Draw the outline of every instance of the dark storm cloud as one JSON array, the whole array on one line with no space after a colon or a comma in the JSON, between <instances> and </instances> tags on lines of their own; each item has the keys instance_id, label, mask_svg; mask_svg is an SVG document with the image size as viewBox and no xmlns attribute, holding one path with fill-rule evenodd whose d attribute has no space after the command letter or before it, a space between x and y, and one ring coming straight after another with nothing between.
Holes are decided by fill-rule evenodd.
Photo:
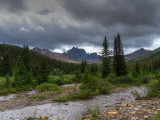
<instances>
[{"instance_id":1,"label":"dark storm cloud","mask_svg":"<svg viewBox=\"0 0 160 120\"><path fill-rule=\"evenodd\" d=\"M47 9L45 9L39 12L40 15L45 15L49 14L50 11Z\"/></svg>"},{"instance_id":2,"label":"dark storm cloud","mask_svg":"<svg viewBox=\"0 0 160 120\"><path fill-rule=\"evenodd\" d=\"M90 20L95 21L103 25L108 26L108 25L123 24L131 26L138 25L157 25L159 21L158 21L157 17L158 19L157 13L159 9L159 4L160 4L159 0L133 0L97 0L79 0L75 2L75 0L60 0L62 5L78 20L82 21L86 21Z\"/></svg>"},{"instance_id":3,"label":"dark storm cloud","mask_svg":"<svg viewBox=\"0 0 160 120\"><path fill-rule=\"evenodd\" d=\"M123 42L128 43L128 48L132 45L129 43L133 43L131 40L135 41L134 42L133 46L138 47L139 47L145 44L146 46L151 45L152 41L151 40L152 35L156 35L160 33L159 27L160 25L159 18L160 20L160 13L159 9L160 5L160 1L158 0L128 0L79 0L75 2L75 0L71 0L67 1L65 0L61 0L61 3L74 18L75 19L80 22L84 22L89 21L93 22L97 25L101 25L101 29L106 28L107 30L114 31L110 34L109 32L109 37L112 36L118 32L119 32L124 36L126 41ZM137 46L137 42L141 43ZM108 34L107 31L106 34Z\"/></svg>"},{"instance_id":4,"label":"dark storm cloud","mask_svg":"<svg viewBox=\"0 0 160 120\"><path fill-rule=\"evenodd\" d=\"M79 46L83 45L83 43L96 46L101 46L104 37L106 34L112 46L113 40L118 31L121 35L125 48L133 48L148 47L152 45L153 39L158 37L160 32L160 9L160 0L44 0L34 0L36 1L28 0L0 0L0 7L7 9L9 12L8 14L1 12L0 17L3 19L0 19L0 41L3 42L17 44L28 44L33 47L35 46L52 49L59 48L63 47L64 45ZM20 16L19 14L14 16L9 13L16 12L18 11L22 11L22 14ZM28 10L23 13L23 11L27 9Z\"/></svg>"},{"instance_id":5,"label":"dark storm cloud","mask_svg":"<svg viewBox=\"0 0 160 120\"><path fill-rule=\"evenodd\" d=\"M25 8L26 10L26 7L25 0L0 0L0 7L3 9L1 10L6 9L10 12L14 12L23 11Z\"/></svg>"}]
</instances>

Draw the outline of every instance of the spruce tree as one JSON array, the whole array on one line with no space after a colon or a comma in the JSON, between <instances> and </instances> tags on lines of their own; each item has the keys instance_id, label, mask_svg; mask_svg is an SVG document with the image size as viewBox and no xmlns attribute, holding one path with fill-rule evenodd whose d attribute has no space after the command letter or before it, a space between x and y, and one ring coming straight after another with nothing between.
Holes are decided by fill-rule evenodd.
<instances>
[{"instance_id":1,"label":"spruce tree","mask_svg":"<svg viewBox=\"0 0 160 120\"><path fill-rule=\"evenodd\" d=\"M50 72L50 68L47 61L45 60L43 60L40 65L41 66L40 69L40 75L39 73L40 77L40 80L37 82L42 83L49 81L48 80L48 79Z\"/></svg>"},{"instance_id":2,"label":"spruce tree","mask_svg":"<svg viewBox=\"0 0 160 120\"><path fill-rule=\"evenodd\" d=\"M113 59L113 68L117 76L126 75L127 73L127 68L124 54L123 49L123 45L121 41L120 35L118 32L118 34L114 41L114 48L113 53L114 51L113 56L114 54Z\"/></svg>"},{"instance_id":3,"label":"spruce tree","mask_svg":"<svg viewBox=\"0 0 160 120\"><path fill-rule=\"evenodd\" d=\"M105 35L105 37L103 42L103 46L102 44L103 48L101 53L102 67L102 78L103 78L107 77L110 73L111 72L110 63L110 59L109 54L110 56L110 51L108 49L109 44L107 39Z\"/></svg>"},{"instance_id":4,"label":"spruce tree","mask_svg":"<svg viewBox=\"0 0 160 120\"><path fill-rule=\"evenodd\" d=\"M96 74L98 70L97 64L91 64L90 69L91 74Z\"/></svg>"},{"instance_id":5,"label":"spruce tree","mask_svg":"<svg viewBox=\"0 0 160 120\"><path fill-rule=\"evenodd\" d=\"M32 65L32 60L30 55L30 51L28 47L28 45L26 46L24 46L21 54L18 59L16 67L14 86L17 87L19 87L30 84L30 85L34 83L33 82L32 80L33 80Z\"/></svg>"},{"instance_id":6,"label":"spruce tree","mask_svg":"<svg viewBox=\"0 0 160 120\"><path fill-rule=\"evenodd\" d=\"M1 72L2 76L6 76L7 74L11 75L12 70L10 69L12 69L11 64L11 60L7 51L3 54L3 55L1 63Z\"/></svg>"},{"instance_id":7,"label":"spruce tree","mask_svg":"<svg viewBox=\"0 0 160 120\"><path fill-rule=\"evenodd\" d=\"M82 60L81 67L81 73L84 73L87 65L87 62L84 60Z\"/></svg>"},{"instance_id":8,"label":"spruce tree","mask_svg":"<svg viewBox=\"0 0 160 120\"><path fill-rule=\"evenodd\" d=\"M115 36L114 42L113 55L113 69L116 74L117 74L118 68L118 61L119 63L118 59L118 55L117 42L117 38Z\"/></svg>"},{"instance_id":9,"label":"spruce tree","mask_svg":"<svg viewBox=\"0 0 160 120\"><path fill-rule=\"evenodd\" d=\"M140 74L140 70L138 62L136 62L135 66L135 70L137 74Z\"/></svg>"}]
</instances>

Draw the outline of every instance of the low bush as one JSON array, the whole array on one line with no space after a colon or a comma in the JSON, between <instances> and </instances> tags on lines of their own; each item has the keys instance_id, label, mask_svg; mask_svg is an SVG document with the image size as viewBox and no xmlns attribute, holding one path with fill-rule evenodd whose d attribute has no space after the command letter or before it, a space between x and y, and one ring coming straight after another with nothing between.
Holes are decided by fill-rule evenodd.
<instances>
[{"instance_id":1,"label":"low bush","mask_svg":"<svg viewBox=\"0 0 160 120\"><path fill-rule=\"evenodd\" d=\"M156 115L156 117L152 120L160 120L160 113Z\"/></svg>"},{"instance_id":2,"label":"low bush","mask_svg":"<svg viewBox=\"0 0 160 120\"><path fill-rule=\"evenodd\" d=\"M121 76L117 77L113 74L110 74L106 79L105 77L106 81L107 81L113 84L137 84L135 83L139 84L137 83L141 81L138 81L138 79L130 76L130 75Z\"/></svg>"},{"instance_id":3,"label":"low bush","mask_svg":"<svg viewBox=\"0 0 160 120\"><path fill-rule=\"evenodd\" d=\"M66 102L72 99L68 99L70 98L67 96L63 97L65 96L60 96L56 98L51 99L56 102Z\"/></svg>"},{"instance_id":4,"label":"low bush","mask_svg":"<svg viewBox=\"0 0 160 120\"><path fill-rule=\"evenodd\" d=\"M48 82L51 83L53 83L59 85L70 84L74 82L73 79L74 81L75 75L65 75L61 76L63 75L59 76L55 76L51 75L49 78Z\"/></svg>"},{"instance_id":5,"label":"low bush","mask_svg":"<svg viewBox=\"0 0 160 120\"><path fill-rule=\"evenodd\" d=\"M86 70L85 73L83 76L82 81L82 85L80 86L80 90L79 97L85 99L87 99L94 95L107 93L112 87L112 84L105 79L102 79L92 75L92 76L89 74L88 73Z\"/></svg>"},{"instance_id":6,"label":"low bush","mask_svg":"<svg viewBox=\"0 0 160 120\"><path fill-rule=\"evenodd\" d=\"M95 106L93 107L87 107L87 110L89 114L90 114L92 118L97 118L101 111L99 106Z\"/></svg>"},{"instance_id":7,"label":"low bush","mask_svg":"<svg viewBox=\"0 0 160 120\"><path fill-rule=\"evenodd\" d=\"M10 89L6 89L0 90L0 95L6 94L9 93L15 93L17 90L14 88L8 88Z\"/></svg>"},{"instance_id":8,"label":"low bush","mask_svg":"<svg viewBox=\"0 0 160 120\"><path fill-rule=\"evenodd\" d=\"M152 97L159 96L160 94L159 95L160 88L160 84L159 80L153 80L147 85L148 91L148 97Z\"/></svg>"},{"instance_id":9,"label":"low bush","mask_svg":"<svg viewBox=\"0 0 160 120\"><path fill-rule=\"evenodd\" d=\"M97 86L100 93L105 94L112 88L113 88L113 85L105 79L100 79L99 78L98 83L97 85L99 86Z\"/></svg>"},{"instance_id":10,"label":"low bush","mask_svg":"<svg viewBox=\"0 0 160 120\"><path fill-rule=\"evenodd\" d=\"M39 94L35 97L39 100L43 100L46 99L46 95L44 94Z\"/></svg>"},{"instance_id":11,"label":"low bush","mask_svg":"<svg viewBox=\"0 0 160 120\"><path fill-rule=\"evenodd\" d=\"M49 91L53 91L58 90L58 86L56 84L48 83L44 83L39 85L36 87L36 88L37 91L42 92Z\"/></svg>"},{"instance_id":12,"label":"low bush","mask_svg":"<svg viewBox=\"0 0 160 120\"><path fill-rule=\"evenodd\" d=\"M140 79L141 83L146 84L150 82L151 81L151 77L146 75L144 77L143 75Z\"/></svg>"}]
</instances>

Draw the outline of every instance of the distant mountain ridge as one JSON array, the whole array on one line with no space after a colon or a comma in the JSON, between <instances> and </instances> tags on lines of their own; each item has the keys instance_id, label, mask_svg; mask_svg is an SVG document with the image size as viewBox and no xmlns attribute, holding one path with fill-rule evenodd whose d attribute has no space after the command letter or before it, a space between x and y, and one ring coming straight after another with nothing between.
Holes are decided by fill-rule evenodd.
<instances>
[{"instance_id":1,"label":"distant mountain ridge","mask_svg":"<svg viewBox=\"0 0 160 120\"><path fill-rule=\"evenodd\" d=\"M52 58L55 59L68 62L76 62L80 63L82 60L86 60L89 63L99 63L101 62L100 57L101 56L96 53L85 53L87 52L83 49L76 47L74 47L66 52L62 53L63 54L59 53L53 52L47 49L41 49L36 47L31 50L38 53ZM125 55L126 59L129 62L127 63L132 63L139 62L151 59L155 57L156 57L160 56L160 48L158 48L152 51L142 48L130 54Z\"/></svg>"},{"instance_id":2,"label":"distant mountain ridge","mask_svg":"<svg viewBox=\"0 0 160 120\"><path fill-rule=\"evenodd\" d=\"M37 47L33 48L32 51L33 51L43 55L53 58L58 60L70 62L77 62L73 60L68 58L68 57L60 53L53 52L47 49L41 49Z\"/></svg>"},{"instance_id":3,"label":"distant mountain ridge","mask_svg":"<svg viewBox=\"0 0 160 120\"><path fill-rule=\"evenodd\" d=\"M130 54L125 55L126 59L129 60L137 58L143 56L150 54L152 51L142 48Z\"/></svg>"},{"instance_id":4,"label":"distant mountain ridge","mask_svg":"<svg viewBox=\"0 0 160 120\"><path fill-rule=\"evenodd\" d=\"M77 48L79 47L74 47L66 52L62 53L63 54L59 53L53 52L47 49L41 49L37 47L33 48L32 51L33 51L46 56L59 60L69 62L82 62L80 61L85 60L89 63L95 63L100 62L100 58L99 60L100 56L98 55L96 54L98 53L85 53L87 52L83 49Z\"/></svg>"},{"instance_id":5,"label":"distant mountain ridge","mask_svg":"<svg viewBox=\"0 0 160 120\"><path fill-rule=\"evenodd\" d=\"M157 57L160 57L160 47L152 51L148 54L144 56L143 56L133 59L127 61L130 63L140 62L153 59Z\"/></svg>"},{"instance_id":6,"label":"distant mountain ridge","mask_svg":"<svg viewBox=\"0 0 160 120\"><path fill-rule=\"evenodd\" d=\"M88 60L91 59L99 59L100 57L100 56L96 54L98 53L89 53L91 54L87 53L86 52L84 49L81 49L77 47L73 47L73 48L69 50L65 53L66 52L63 53L64 55L69 57L70 58L79 60L82 59Z\"/></svg>"}]
</instances>

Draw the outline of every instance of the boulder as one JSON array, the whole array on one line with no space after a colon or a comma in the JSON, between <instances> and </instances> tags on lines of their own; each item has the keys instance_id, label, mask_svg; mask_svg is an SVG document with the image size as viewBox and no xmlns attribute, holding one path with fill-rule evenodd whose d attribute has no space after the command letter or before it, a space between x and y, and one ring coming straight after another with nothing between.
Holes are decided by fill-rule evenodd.
<instances>
[{"instance_id":1,"label":"boulder","mask_svg":"<svg viewBox=\"0 0 160 120\"><path fill-rule=\"evenodd\" d=\"M42 116L42 118L41 116L42 120L48 120L48 116Z\"/></svg>"},{"instance_id":2,"label":"boulder","mask_svg":"<svg viewBox=\"0 0 160 120\"><path fill-rule=\"evenodd\" d=\"M116 112L108 112L109 115L116 115L118 113Z\"/></svg>"}]
</instances>

